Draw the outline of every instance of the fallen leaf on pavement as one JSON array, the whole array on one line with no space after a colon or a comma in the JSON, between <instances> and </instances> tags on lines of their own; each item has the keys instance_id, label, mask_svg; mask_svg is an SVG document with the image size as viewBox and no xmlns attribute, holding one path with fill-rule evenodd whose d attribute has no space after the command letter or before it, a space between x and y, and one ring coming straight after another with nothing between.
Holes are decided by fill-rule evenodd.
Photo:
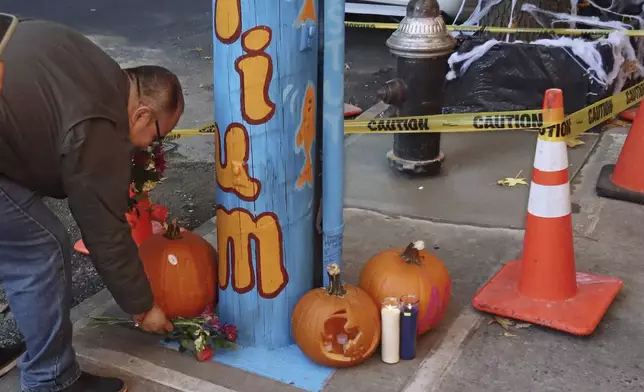
<instances>
[{"instance_id":1,"label":"fallen leaf on pavement","mask_svg":"<svg viewBox=\"0 0 644 392\"><path fill-rule=\"evenodd\" d=\"M585 143L585 142L577 138L572 139L566 140L566 143L568 147L572 148L576 147L580 145L584 145Z\"/></svg>"},{"instance_id":2,"label":"fallen leaf on pavement","mask_svg":"<svg viewBox=\"0 0 644 392\"><path fill-rule=\"evenodd\" d=\"M632 123L628 121L624 121L619 119L614 118L609 120L606 123L606 125L613 125L617 126L628 127L632 126Z\"/></svg>"},{"instance_id":3,"label":"fallen leaf on pavement","mask_svg":"<svg viewBox=\"0 0 644 392\"><path fill-rule=\"evenodd\" d=\"M528 185L525 178L520 178L519 175L520 175L522 171L521 171L514 177L508 177L498 181L497 182L498 185L510 187L514 187L518 185Z\"/></svg>"},{"instance_id":4,"label":"fallen leaf on pavement","mask_svg":"<svg viewBox=\"0 0 644 392\"><path fill-rule=\"evenodd\" d=\"M514 321L501 317L497 316L493 316L495 317L487 324L498 323L503 329L508 330L510 326L514 325Z\"/></svg>"},{"instance_id":5,"label":"fallen leaf on pavement","mask_svg":"<svg viewBox=\"0 0 644 392\"><path fill-rule=\"evenodd\" d=\"M518 337L518 335L507 332L505 332L504 335L506 337Z\"/></svg>"},{"instance_id":6,"label":"fallen leaf on pavement","mask_svg":"<svg viewBox=\"0 0 644 392\"><path fill-rule=\"evenodd\" d=\"M196 46L195 51L200 52L204 49L201 49L203 48L197 47Z\"/></svg>"}]
</instances>

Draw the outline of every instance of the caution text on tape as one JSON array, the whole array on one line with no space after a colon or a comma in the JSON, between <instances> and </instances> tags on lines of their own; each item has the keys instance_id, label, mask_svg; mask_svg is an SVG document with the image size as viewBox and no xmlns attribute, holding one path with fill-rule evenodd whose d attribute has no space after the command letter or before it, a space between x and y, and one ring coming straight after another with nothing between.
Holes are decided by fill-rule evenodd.
<instances>
[{"instance_id":1,"label":"caution text on tape","mask_svg":"<svg viewBox=\"0 0 644 392\"><path fill-rule=\"evenodd\" d=\"M461 132L483 132L499 130L516 130L540 128L545 125L543 121L543 114L539 109L529 111L499 112L451 114L426 116L421 116L386 118L366 120L345 120L345 134L382 133L438 133Z\"/></svg>"},{"instance_id":2,"label":"caution text on tape","mask_svg":"<svg viewBox=\"0 0 644 392\"><path fill-rule=\"evenodd\" d=\"M570 135L572 131L571 120L569 119L564 119L562 122L542 127L538 131L538 138L543 140L554 141L563 141L567 139Z\"/></svg>"},{"instance_id":3,"label":"caution text on tape","mask_svg":"<svg viewBox=\"0 0 644 392\"><path fill-rule=\"evenodd\" d=\"M611 118L615 117L619 113L640 102L644 97L644 81L643 81L615 95L608 97L567 116L565 120L569 120L571 125L571 132L566 139L572 139L578 137L579 135Z\"/></svg>"}]
</instances>

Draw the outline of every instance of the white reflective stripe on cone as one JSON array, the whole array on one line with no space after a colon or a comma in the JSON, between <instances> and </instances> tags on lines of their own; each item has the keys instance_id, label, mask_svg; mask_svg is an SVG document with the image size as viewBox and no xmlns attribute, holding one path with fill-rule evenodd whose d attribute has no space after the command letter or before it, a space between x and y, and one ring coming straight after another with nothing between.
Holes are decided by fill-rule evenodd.
<instances>
[{"instance_id":1,"label":"white reflective stripe on cone","mask_svg":"<svg viewBox=\"0 0 644 392\"><path fill-rule=\"evenodd\" d=\"M547 186L538 184L531 182L528 205L528 212L534 216L546 218L557 218L566 216L571 214L570 187L568 182L561 185Z\"/></svg>"},{"instance_id":2,"label":"white reflective stripe on cone","mask_svg":"<svg viewBox=\"0 0 644 392\"><path fill-rule=\"evenodd\" d=\"M549 141L538 139L536 149L534 163L534 168L546 172L551 172L563 170L568 168L568 155L567 146L564 141Z\"/></svg>"}]
</instances>

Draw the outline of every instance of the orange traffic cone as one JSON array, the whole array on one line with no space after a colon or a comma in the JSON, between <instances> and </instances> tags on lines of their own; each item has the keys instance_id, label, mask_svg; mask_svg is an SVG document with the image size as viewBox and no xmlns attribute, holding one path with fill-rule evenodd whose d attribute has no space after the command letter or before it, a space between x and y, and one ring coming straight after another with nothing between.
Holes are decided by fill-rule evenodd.
<instances>
[{"instance_id":1,"label":"orange traffic cone","mask_svg":"<svg viewBox=\"0 0 644 392\"><path fill-rule=\"evenodd\" d=\"M642 169L644 166L644 111L639 110L637 114L626 139L618 159L616 165L606 165L601 169L596 186L598 196L620 200L640 204L644 204L644 175L642 175Z\"/></svg>"},{"instance_id":2,"label":"orange traffic cone","mask_svg":"<svg viewBox=\"0 0 644 392\"><path fill-rule=\"evenodd\" d=\"M544 326L578 335L589 335L594 331L623 284L620 279L576 272L573 240L567 148L564 138L569 132L569 124L564 124L543 128L538 137L528 204L523 253L521 259L508 262L474 297L472 303L475 308L481 311ZM544 123L561 123L564 118L562 90L551 89L546 92L544 99Z\"/></svg>"},{"instance_id":3,"label":"orange traffic cone","mask_svg":"<svg viewBox=\"0 0 644 392\"><path fill-rule=\"evenodd\" d=\"M620 113L618 116L625 120L627 120L633 122L638 112L640 105L636 106L628 109Z\"/></svg>"}]
</instances>

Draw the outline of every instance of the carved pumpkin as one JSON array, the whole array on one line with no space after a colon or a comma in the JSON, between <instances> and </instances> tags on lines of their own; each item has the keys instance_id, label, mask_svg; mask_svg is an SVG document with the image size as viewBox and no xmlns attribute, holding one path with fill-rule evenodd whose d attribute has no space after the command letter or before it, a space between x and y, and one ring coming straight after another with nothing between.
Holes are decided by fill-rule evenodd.
<instances>
[{"instance_id":1,"label":"carved pumpkin","mask_svg":"<svg viewBox=\"0 0 644 392\"><path fill-rule=\"evenodd\" d=\"M182 317L197 317L209 306L217 301L217 281L215 264L216 258L216 252L212 245L198 235L186 230L182 232L174 219L164 234L154 234L148 237L139 247L139 254L144 266L145 272L149 279L155 300L169 318Z\"/></svg>"},{"instance_id":2,"label":"carved pumpkin","mask_svg":"<svg viewBox=\"0 0 644 392\"><path fill-rule=\"evenodd\" d=\"M381 334L380 313L378 308L366 292L355 286L341 284L340 269L336 264L331 264L327 270L330 280L329 288L317 288L306 293L297 303L292 314L291 326L294 340L303 353L314 362L323 366L336 367L349 367L363 362L373 354L379 343Z\"/></svg>"},{"instance_id":3,"label":"carved pumpkin","mask_svg":"<svg viewBox=\"0 0 644 392\"><path fill-rule=\"evenodd\" d=\"M417 333L420 335L430 330L441 321L447 309L451 294L451 281L449 273L441 261L435 256L424 250L424 241L417 241L404 248L386 250L374 256L366 263L361 272L359 280L359 287L366 291L376 303L381 303L386 297L400 297L407 294L415 294L419 299L419 309Z\"/></svg>"}]
</instances>

